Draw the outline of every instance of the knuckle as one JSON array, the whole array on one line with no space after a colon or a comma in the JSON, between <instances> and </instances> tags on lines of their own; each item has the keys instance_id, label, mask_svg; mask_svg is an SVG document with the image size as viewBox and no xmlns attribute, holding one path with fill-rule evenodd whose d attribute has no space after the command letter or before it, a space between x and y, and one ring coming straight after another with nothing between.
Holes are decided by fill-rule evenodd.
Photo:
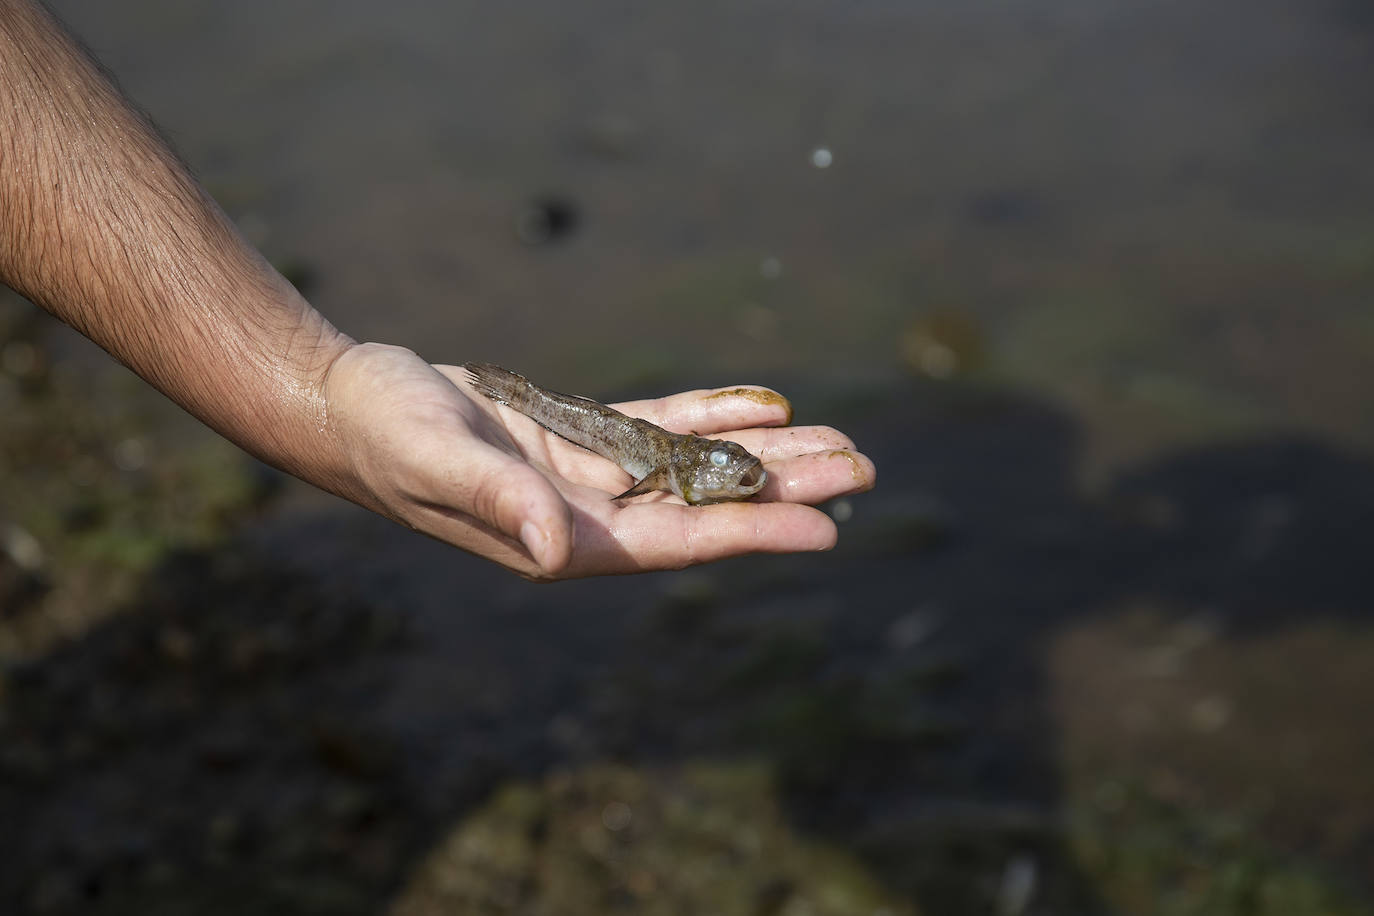
<instances>
[{"instance_id":1,"label":"knuckle","mask_svg":"<svg viewBox=\"0 0 1374 916\"><path fill-rule=\"evenodd\" d=\"M506 495L510 489L506 484L505 475L501 469L493 468L485 471L477 481L472 495L474 515L500 528L508 498Z\"/></svg>"}]
</instances>

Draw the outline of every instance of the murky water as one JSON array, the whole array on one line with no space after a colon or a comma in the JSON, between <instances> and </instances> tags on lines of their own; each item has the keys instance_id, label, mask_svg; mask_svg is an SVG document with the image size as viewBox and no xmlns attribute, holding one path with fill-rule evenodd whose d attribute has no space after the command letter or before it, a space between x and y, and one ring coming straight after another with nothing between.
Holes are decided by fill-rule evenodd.
<instances>
[{"instance_id":1,"label":"murky water","mask_svg":"<svg viewBox=\"0 0 1374 916\"><path fill-rule=\"evenodd\" d=\"M782 370L847 374L905 367L900 338L924 314L954 311L978 328L986 369L1102 412L1113 398L1174 424L1299 423L1366 434L1374 420L1366 401L1374 333L1366 308L1374 288L1374 127L1368 112L1374 29L1357 2L1047 3L814 2L425 4L148 2L116 5L70 0L56 4L158 120L227 207L276 260L308 265L314 301L354 336L413 345L437 361L481 357L533 368L574 387L601 391L645 378L760 379ZM548 244L523 244L517 230L532 204L550 195L574 209L573 231ZM812 161L818 147L832 154L826 169Z\"/></svg>"},{"instance_id":2,"label":"murky water","mask_svg":"<svg viewBox=\"0 0 1374 916\"><path fill-rule=\"evenodd\" d=\"M790 819L852 851L926 912L963 912L998 885L1065 911L1159 912L1131 880L1159 874L1155 846L1192 843L1178 912L1253 912L1206 895L1267 875L1271 901L1308 886L1265 856L1321 859L1355 883L1374 859L1365 650L1370 644L1374 315L1374 21L1356 0L1232 2L776 2L479 4L62 0L54 4L151 113L246 232L352 335L413 346L436 362L490 358L564 389L647 394L664 386L761 380L796 394L800 421L843 424L880 463L881 491L844 507L841 549L823 562L748 561L697 573L536 589L356 511L291 509L245 534L255 548L170 564L147 581L147 606L17 680L18 773L46 780L48 796L14 801L44 831L33 854L66 893L92 873L113 887L144 886L122 857L182 868L186 894L239 885L246 868L335 882L358 912L383 899L488 786L511 772L576 785L585 760L673 763L698 755L763 756L787 779ZM154 764L180 775L181 810L128 815ZM419 638L372 637L367 613L329 611L338 594L376 599ZM64 702L103 745L84 751L49 723ZM103 823L69 864L63 810ZM179 836L209 831L209 865L180 862ZM1111 824L1093 843L1060 815L1087 810ZM253 860L253 830L282 843ZM270 605L281 594L291 614L274 630ZM295 568L254 574L266 554ZM205 631L182 618L208 601ZM132 823L152 837L128 853Z\"/></svg>"}]
</instances>

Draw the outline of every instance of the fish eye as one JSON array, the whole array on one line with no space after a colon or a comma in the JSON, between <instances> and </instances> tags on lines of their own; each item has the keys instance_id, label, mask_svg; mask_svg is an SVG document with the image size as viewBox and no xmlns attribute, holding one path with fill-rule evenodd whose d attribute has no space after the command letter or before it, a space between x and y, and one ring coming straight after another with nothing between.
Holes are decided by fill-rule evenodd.
<instances>
[{"instance_id":1,"label":"fish eye","mask_svg":"<svg viewBox=\"0 0 1374 916\"><path fill-rule=\"evenodd\" d=\"M724 450L716 449L709 453L709 459L714 466L718 468L723 468L729 463L729 456Z\"/></svg>"}]
</instances>

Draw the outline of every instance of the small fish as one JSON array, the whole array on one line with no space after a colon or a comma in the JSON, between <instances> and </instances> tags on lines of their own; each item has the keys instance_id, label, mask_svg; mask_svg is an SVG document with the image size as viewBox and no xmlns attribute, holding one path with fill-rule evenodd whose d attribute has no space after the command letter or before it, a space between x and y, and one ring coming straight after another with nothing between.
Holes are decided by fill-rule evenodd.
<instances>
[{"instance_id":1,"label":"small fish","mask_svg":"<svg viewBox=\"0 0 1374 916\"><path fill-rule=\"evenodd\" d=\"M627 416L592 399L549 391L508 370L490 364L468 363L463 365L477 391L530 417L546 429L617 464L637 481L615 500L659 490L671 491L692 505L747 499L760 491L768 478L760 460L736 443L668 432L649 422Z\"/></svg>"}]
</instances>

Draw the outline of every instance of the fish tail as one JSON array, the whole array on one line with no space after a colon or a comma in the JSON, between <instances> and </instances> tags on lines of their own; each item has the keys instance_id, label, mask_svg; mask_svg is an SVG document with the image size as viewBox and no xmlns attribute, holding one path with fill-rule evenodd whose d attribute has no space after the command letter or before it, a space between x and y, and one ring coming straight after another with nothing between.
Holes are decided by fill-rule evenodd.
<instances>
[{"instance_id":1,"label":"fish tail","mask_svg":"<svg viewBox=\"0 0 1374 916\"><path fill-rule=\"evenodd\" d=\"M520 401L519 394L531 384L523 376L493 364L467 362L462 367L469 374L472 386L476 391L501 404L512 405Z\"/></svg>"}]
</instances>

